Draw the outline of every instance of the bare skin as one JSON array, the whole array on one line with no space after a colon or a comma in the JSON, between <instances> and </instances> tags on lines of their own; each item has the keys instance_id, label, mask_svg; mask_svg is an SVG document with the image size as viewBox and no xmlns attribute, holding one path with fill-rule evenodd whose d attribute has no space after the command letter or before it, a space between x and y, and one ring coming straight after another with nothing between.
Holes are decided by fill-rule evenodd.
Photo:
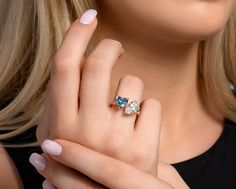
<instances>
[{"instance_id":1,"label":"bare skin","mask_svg":"<svg viewBox=\"0 0 236 189\"><path fill-rule=\"evenodd\" d=\"M176 63L175 59L173 59L173 64L156 59L156 62L162 62L162 64L156 64L149 61L141 61L140 57L131 55L127 49L127 53L119 60L126 63L117 64L113 71L113 79L112 88L114 93L116 88L118 79L123 75L128 74L138 75L144 82L145 87L144 92L144 98L153 97L157 99L161 102L163 115L162 120L162 130L160 138L160 149L159 156L161 160L167 163L174 163L186 160L200 154L210 147L217 140L221 133L223 128L222 126L223 116L218 116L212 115L207 112L201 102L197 92L196 71L197 73L196 66L197 63L196 56L197 51L195 51L188 62ZM164 72L163 70L169 70Z\"/></svg>"},{"instance_id":2,"label":"bare skin","mask_svg":"<svg viewBox=\"0 0 236 189\"><path fill-rule=\"evenodd\" d=\"M132 74L141 78L145 86L143 98L149 97L156 98L162 104L162 128L160 137L159 152L159 160L168 163L174 163L186 160L202 153L208 149L219 137L223 129L222 125L223 117L218 111L214 114L207 112L199 97L197 86L197 62L198 40L212 34L222 28L230 11L227 9L220 14L216 11L217 15L223 15L222 17L218 17L220 21L212 24L208 31L204 31L196 30L202 27L192 29L190 24L185 24L189 27L183 32L177 29L173 32L180 35L169 35L173 41L166 40L164 26L157 36L155 27L142 30L135 27L131 34L127 29L132 22L128 19L122 19L121 15L122 25L118 25L121 23L117 16L119 14L116 10L111 8L104 8L103 14L99 20L100 28L100 39L107 38L116 39L122 43L126 52L115 66L112 72L112 85L111 98L114 94L117 86L117 83L121 76L128 74ZM4 152L0 158L1 164L4 170L8 170L10 174L15 175L15 184L19 182L19 178L13 164L9 162L9 158ZM5 183L14 183L13 177L9 177L6 171ZM234 6L233 1L228 0L228 6L233 9ZM141 7L146 3L139 0L136 2ZM115 30L119 27L122 26L123 30ZM103 6L99 0L98 2L99 6ZM150 22L146 26L154 21L150 19ZM205 6L204 2L200 7ZM181 37L186 35L186 39ZM198 37L196 34L201 33ZM116 25L111 24L116 22ZM106 19L111 18L115 20Z\"/></svg>"},{"instance_id":3,"label":"bare skin","mask_svg":"<svg viewBox=\"0 0 236 189\"><path fill-rule=\"evenodd\" d=\"M9 189L13 189L11 188L18 189L22 189L23 187L21 182L20 177L14 164L9 156L5 150L1 145L0 148L0 169L3 170L0 177L0 188Z\"/></svg>"},{"instance_id":4,"label":"bare skin","mask_svg":"<svg viewBox=\"0 0 236 189\"><path fill-rule=\"evenodd\" d=\"M163 162L170 163L177 163L194 157L202 153L212 146L219 137L223 129L222 125L223 117L219 112L212 113L208 112L202 103L199 95L199 91L197 87L197 64L198 42L187 43L163 42L163 39L157 38L153 44L153 37L147 38L148 33L136 34L132 29L131 33L125 30L126 35L119 33L120 29L114 29L118 26L111 23L117 23L116 10L112 10L106 7L107 12L103 11L100 16L99 28L100 39L107 37L121 41L126 51L124 55L119 59L112 72L112 82L111 86L112 90L111 97L115 92L119 78L127 74L132 74L141 78L144 83L144 98L153 97L160 101L162 106L162 126L160 140L160 146L159 157ZM122 22L124 28L131 23L128 18L127 23L124 18ZM137 35L139 40L131 37ZM107 19L116 17L113 21Z\"/></svg>"}]
</instances>

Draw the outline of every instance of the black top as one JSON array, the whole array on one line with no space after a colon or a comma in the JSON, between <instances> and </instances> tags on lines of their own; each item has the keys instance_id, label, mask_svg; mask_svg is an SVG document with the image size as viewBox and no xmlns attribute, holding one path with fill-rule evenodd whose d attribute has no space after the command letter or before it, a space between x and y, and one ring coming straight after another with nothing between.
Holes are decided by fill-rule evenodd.
<instances>
[{"instance_id":1,"label":"black top","mask_svg":"<svg viewBox=\"0 0 236 189\"><path fill-rule=\"evenodd\" d=\"M208 150L201 154L195 157L185 161L173 164L172 164L176 169L191 189L236 189L236 124L231 121L226 119L224 122L224 128L222 133L215 143ZM21 176L25 189L41 189L41 184L43 179L37 172L34 168L28 161L29 157L31 153L36 151L40 153L41 152L40 148L31 148L27 147L22 149L16 149L6 148L10 156L13 160ZM30 131L32 137L32 133L35 133L35 129Z\"/></svg>"},{"instance_id":2,"label":"black top","mask_svg":"<svg viewBox=\"0 0 236 189\"><path fill-rule=\"evenodd\" d=\"M226 119L224 122L224 128L222 133L216 142L208 150L201 154L195 157L185 161L173 164L172 164L176 169L191 189L236 189L236 123Z\"/></svg>"}]
</instances>

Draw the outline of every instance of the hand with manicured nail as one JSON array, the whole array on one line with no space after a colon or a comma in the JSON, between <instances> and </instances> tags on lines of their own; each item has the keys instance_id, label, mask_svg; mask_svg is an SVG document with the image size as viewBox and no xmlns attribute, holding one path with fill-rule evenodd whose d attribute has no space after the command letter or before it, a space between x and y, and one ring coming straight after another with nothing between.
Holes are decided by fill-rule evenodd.
<instances>
[{"instance_id":1,"label":"hand with manicured nail","mask_svg":"<svg viewBox=\"0 0 236 189\"><path fill-rule=\"evenodd\" d=\"M67 32L61 45L53 58L51 74L50 80L47 87L47 97L45 103L45 109L42 120L38 126L38 138L41 142L44 138L63 139L81 144L89 148L111 156L131 164L153 175L157 175L157 161L158 139L160 127L160 107L159 102L152 98L144 100L142 104L142 113L137 117L136 115L128 116L123 115L123 110L115 107L110 107L110 102L114 99L109 99L112 66L116 63L118 58L125 52L119 42L109 39L105 39L101 41L90 55L85 59L83 56L89 40L97 24L96 15L95 10L88 10L82 16L80 21L75 21ZM141 102L143 89L143 83L137 76L126 75L120 80L116 95L128 97L130 101L136 100ZM49 128L49 137L47 134L47 128Z\"/></svg>"},{"instance_id":2,"label":"hand with manicured nail","mask_svg":"<svg viewBox=\"0 0 236 189\"><path fill-rule=\"evenodd\" d=\"M63 148L60 153L60 145L50 149L50 144L55 144L51 141L47 140L43 144L43 148L47 153L57 155L58 157L53 156L54 160L47 156L46 159L41 156L35 154L30 157L30 162L36 166L38 170L56 186L61 189L68 188L72 188L62 184L71 183L76 184L76 180L81 183L89 183L96 188L101 187L118 188L122 189L129 188L143 188L149 184L152 186L166 186L166 188L171 188L169 185L157 178L158 158L158 146L160 129L161 111L160 105L158 101L151 98L145 99L142 103L140 116L134 115L130 116L124 115L122 110L114 107L110 107L110 102L114 99L109 99L111 74L112 68L124 51L121 44L115 40L107 39L102 40L87 58L84 57L84 53L97 24L96 14L96 10L88 10L82 16L79 21L75 21L68 30L60 46L53 59L50 80L47 87L47 95L45 100L43 116L38 125L37 136L40 143L46 138L59 139ZM143 83L137 76L127 75L120 79L116 94L117 96L128 97L130 102L135 100L142 101ZM56 174L60 178L65 178L70 179L65 183L61 183L62 179L53 179ZM111 174L110 182L107 177ZM48 185L48 181L43 184ZM75 172L74 169L80 172ZM105 172L102 171L104 167Z\"/></svg>"},{"instance_id":3,"label":"hand with manicured nail","mask_svg":"<svg viewBox=\"0 0 236 189\"><path fill-rule=\"evenodd\" d=\"M132 188L139 189L172 189L176 188L181 189L189 189L174 168L163 163L158 163L162 173L169 173L166 175L162 175L163 179L169 177L171 183L168 183L158 178L124 162L98 152L85 147L79 144L60 139L54 141L50 140L45 140L42 144L43 151L49 155L42 156L35 153L30 156L30 161L47 180L43 183L48 187L56 187L60 189L75 188L82 189L80 188L102 189L106 188L119 189L128 189ZM91 179L96 182L90 182Z\"/></svg>"}]
</instances>

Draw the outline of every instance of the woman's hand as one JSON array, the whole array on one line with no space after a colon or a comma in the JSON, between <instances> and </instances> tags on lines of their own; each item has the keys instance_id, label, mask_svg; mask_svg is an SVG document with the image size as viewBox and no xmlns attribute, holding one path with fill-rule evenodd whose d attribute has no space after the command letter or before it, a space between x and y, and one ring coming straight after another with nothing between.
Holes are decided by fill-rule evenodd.
<instances>
[{"instance_id":1,"label":"woman's hand","mask_svg":"<svg viewBox=\"0 0 236 189\"><path fill-rule=\"evenodd\" d=\"M174 187L178 189L187 189L188 187L183 181L179 175L174 172L176 171L171 170L163 164L161 169L163 169L161 175L166 174L163 172L169 172L167 177L171 178L168 184L164 181L140 170L128 164L85 147L79 144L63 140L57 140L53 141L47 140L42 144L42 148L45 153L50 154L44 157L37 154L32 155L31 159L35 158L41 163L35 165L39 171L39 173L46 177L49 182L59 189L65 189L70 188L80 189L84 188L99 189L109 188L114 189L164 189L173 189ZM87 179L89 178L97 182L92 183Z\"/></svg>"},{"instance_id":2,"label":"woman's hand","mask_svg":"<svg viewBox=\"0 0 236 189\"><path fill-rule=\"evenodd\" d=\"M47 87L47 94L43 116L38 126L37 134L39 142L46 138L59 139L65 139L82 145L125 162L153 175L157 176L157 164L158 144L161 114L159 101L150 98L143 101L141 109L141 113L138 117L135 115L130 116L124 115L122 110L114 107L109 106L112 99L109 100L111 75L112 68L124 51L120 43L114 40L109 39L105 39L100 42L92 53L85 59L83 56L89 40L97 24L97 19L91 20L95 16L94 11L89 10L79 20L74 22L67 32L61 44L52 61L52 67L50 80ZM143 83L137 76L127 75L120 80L116 95L127 97L132 100L142 101ZM87 23L90 18L89 24L83 24L85 19Z\"/></svg>"},{"instance_id":3,"label":"woman's hand","mask_svg":"<svg viewBox=\"0 0 236 189\"><path fill-rule=\"evenodd\" d=\"M39 141L41 142L46 138L58 139L59 138L71 141L73 145L77 145L93 152L94 155L110 158L109 163L116 162L115 164L121 172L129 170L133 178L138 175L137 179L143 178L142 182L150 181L150 184L155 177L154 185L161 181L157 179L158 153L161 114L159 102L154 99L150 98L143 101L141 109L141 113L137 118L135 115L126 117L120 109L117 111L113 108L109 106L111 99L109 99L111 72L113 66L124 52L124 50L118 41L108 39L102 40L91 54L85 59L83 56L87 45L97 25L97 19L91 20L95 14L90 14L86 17L84 14L80 20L86 21L87 25L78 21L74 22L67 32L65 37L54 57L52 63L52 68L50 80L48 84L43 116L38 126L37 135ZM137 76L127 75L120 79L116 95L119 96L129 97L131 102L132 100L142 101L143 83ZM79 173L59 164L54 161L54 171L59 169L58 174L67 178L71 175L76 175L71 177L71 183L85 181L84 178L97 189L104 186L95 183L89 174L85 177L86 173L78 169ZM91 169L92 163L89 159L85 159L83 166ZM71 157L76 164L78 157L67 154L68 158ZM50 162L53 162L49 158L47 170L50 170ZM75 164L71 164L72 169L77 169ZM71 185L65 188L70 188L75 185ZM81 172L85 174L83 178ZM126 188L128 183L124 183ZM110 186L110 183L104 183ZM111 175L113 170L110 169ZM105 165L109 168L109 164ZM128 172L126 176L130 176ZM91 10L90 13L95 13Z\"/></svg>"}]
</instances>

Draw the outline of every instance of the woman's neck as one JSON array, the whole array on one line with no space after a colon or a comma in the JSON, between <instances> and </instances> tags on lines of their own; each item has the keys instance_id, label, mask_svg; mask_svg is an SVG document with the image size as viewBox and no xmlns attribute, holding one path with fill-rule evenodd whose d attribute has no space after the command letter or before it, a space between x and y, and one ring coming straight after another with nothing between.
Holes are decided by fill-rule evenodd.
<instances>
[{"instance_id":1,"label":"woman's neck","mask_svg":"<svg viewBox=\"0 0 236 189\"><path fill-rule=\"evenodd\" d=\"M152 40L147 37L143 36L142 40L138 39L135 40L124 37L118 32L113 32L112 28L103 27L103 23L100 23L99 30L99 39L108 38L116 39L121 42L126 52L115 66L112 75L112 86L114 90L120 77L126 74L133 74L139 77L143 80L145 86L144 93L144 98L153 97L157 99L161 102L163 111L163 124L168 125L181 125L186 118L193 120L191 115L194 115L194 119L198 119L196 115L200 114L200 118L206 113L201 103L198 88L198 80L197 76L198 70L198 53L199 43L171 43L156 39Z\"/></svg>"},{"instance_id":2,"label":"woman's neck","mask_svg":"<svg viewBox=\"0 0 236 189\"><path fill-rule=\"evenodd\" d=\"M206 109L201 100L198 87L198 55L199 43L183 43L171 42L163 39L153 38L147 35L143 35L141 39L139 33L139 38L135 38L135 35L129 38L123 33L116 30L110 26L100 21L99 30L99 39L108 38L116 39L121 42L126 52L118 61L113 70L111 84L113 96L119 80L123 75L130 74L136 75L142 79L145 85L144 92L144 98L153 97L160 101L162 108L162 124L161 143L160 148L166 149L166 146L170 147L174 143L182 141L184 137L187 141L191 133L195 132L196 135L202 133L201 129L207 125L211 125L216 128L215 132L212 136L214 137L219 135L223 117L218 114L212 115ZM210 126L208 132L212 131Z\"/></svg>"}]
</instances>

